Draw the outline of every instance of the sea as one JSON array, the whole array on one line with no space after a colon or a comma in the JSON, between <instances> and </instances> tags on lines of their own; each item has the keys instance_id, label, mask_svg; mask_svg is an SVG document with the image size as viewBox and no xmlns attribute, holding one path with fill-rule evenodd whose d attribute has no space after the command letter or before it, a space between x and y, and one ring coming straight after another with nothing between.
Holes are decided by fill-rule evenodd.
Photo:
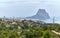
<instances>
[{"instance_id":1,"label":"sea","mask_svg":"<svg viewBox=\"0 0 60 38\"><path fill-rule=\"evenodd\" d=\"M60 24L60 18L49 18L51 19L44 20L44 22L49 23L54 23L52 22Z\"/></svg>"}]
</instances>

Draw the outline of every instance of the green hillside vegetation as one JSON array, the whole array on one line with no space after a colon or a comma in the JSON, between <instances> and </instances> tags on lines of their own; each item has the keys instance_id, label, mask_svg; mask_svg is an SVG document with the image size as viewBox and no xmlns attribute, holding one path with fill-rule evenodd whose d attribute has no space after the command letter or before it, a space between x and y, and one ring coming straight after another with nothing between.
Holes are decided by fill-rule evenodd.
<instances>
[{"instance_id":1,"label":"green hillside vegetation","mask_svg":"<svg viewBox=\"0 0 60 38\"><path fill-rule=\"evenodd\" d=\"M38 22L30 20L26 20L18 21L2 21L0 18L0 38L58 38L59 37L60 38L60 35L58 35L52 32L51 30L53 30L57 32L60 32L60 25L58 24L56 24L52 25L54 24L49 24L42 22Z\"/></svg>"}]
</instances>

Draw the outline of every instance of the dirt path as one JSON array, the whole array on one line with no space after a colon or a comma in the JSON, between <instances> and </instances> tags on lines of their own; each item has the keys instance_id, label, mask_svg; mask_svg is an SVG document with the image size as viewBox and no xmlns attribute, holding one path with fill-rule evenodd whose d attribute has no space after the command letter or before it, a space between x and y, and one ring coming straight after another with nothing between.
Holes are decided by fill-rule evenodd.
<instances>
[{"instance_id":1,"label":"dirt path","mask_svg":"<svg viewBox=\"0 0 60 38\"><path fill-rule=\"evenodd\" d=\"M60 35L60 33L53 30L52 31L52 32L58 35Z\"/></svg>"}]
</instances>

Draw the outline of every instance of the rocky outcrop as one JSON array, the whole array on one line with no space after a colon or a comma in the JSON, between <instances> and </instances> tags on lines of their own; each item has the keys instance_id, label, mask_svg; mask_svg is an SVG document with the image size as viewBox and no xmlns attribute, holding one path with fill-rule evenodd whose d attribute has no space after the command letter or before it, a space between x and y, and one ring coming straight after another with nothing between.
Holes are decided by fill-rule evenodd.
<instances>
[{"instance_id":1,"label":"rocky outcrop","mask_svg":"<svg viewBox=\"0 0 60 38\"><path fill-rule=\"evenodd\" d=\"M48 13L47 13L45 9L39 9L36 15L34 15L30 17L26 17L26 19L36 19L43 20L51 18L50 17Z\"/></svg>"}]
</instances>

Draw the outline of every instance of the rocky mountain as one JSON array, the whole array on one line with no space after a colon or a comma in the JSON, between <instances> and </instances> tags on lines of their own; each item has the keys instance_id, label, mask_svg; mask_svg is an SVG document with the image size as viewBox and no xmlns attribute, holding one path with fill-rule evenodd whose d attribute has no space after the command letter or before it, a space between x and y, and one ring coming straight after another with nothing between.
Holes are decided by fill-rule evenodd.
<instances>
[{"instance_id":1,"label":"rocky mountain","mask_svg":"<svg viewBox=\"0 0 60 38\"><path fill-rule=\"evenodd\" d=\"M45 9L39 9L36 15L34 15L30 17L26 17L26 19L36 19L43 20L51 18L50 17L48 13L47 13Z\"/></svg>"}]
</instances>

